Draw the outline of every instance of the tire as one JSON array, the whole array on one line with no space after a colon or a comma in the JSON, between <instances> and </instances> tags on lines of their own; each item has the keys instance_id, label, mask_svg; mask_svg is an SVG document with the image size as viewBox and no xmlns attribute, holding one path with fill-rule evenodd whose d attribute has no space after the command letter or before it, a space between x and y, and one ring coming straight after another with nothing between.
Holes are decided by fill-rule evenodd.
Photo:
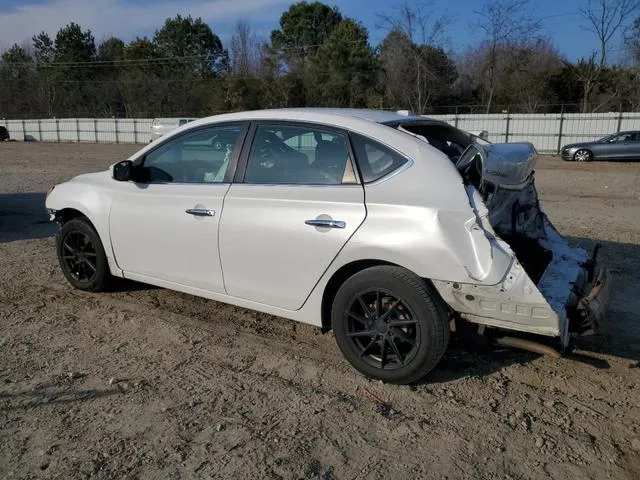
<instances>
[{"instance_id":1,"label":"tire","mask_svg":"<svg viewBox=\"0 0 640 480\"><path fill-rule=\"evenodd\" d=\"M103 291L107 288L110 278L110 274L107 260L102 243L96 230L85 218L74 218L63 224L56 238L58 260L63 273L68 282L74 287L81 290L93 292Z\"/></svg>"},{"instance_id":2,"label":"tire","mask_svg":"<svg viewBox=\"0 0 640 480\"><path fill-rule=\"evenodd\" d=\"M580 149L576 151L574 155L573 160L577 162L587 162L592 160L593 159L593 155L591 151L587 149Z\"/></svg>"},{"instance_id":3,"label":"tire","mask_svg":"<svg viewBox=\"0 0 640 480\"><path fill-rule=\"evenodd\" d=\"M333 302L331 314L332 326L339 348L353 367L368 377L389 383L406 384L415 382L432 370L441 359L447 347L450 335L448 310L439 296L429 284L408 270L394 266L374 266L361 271L348 278L338 291Z\"/></svg>"}]
</instances>

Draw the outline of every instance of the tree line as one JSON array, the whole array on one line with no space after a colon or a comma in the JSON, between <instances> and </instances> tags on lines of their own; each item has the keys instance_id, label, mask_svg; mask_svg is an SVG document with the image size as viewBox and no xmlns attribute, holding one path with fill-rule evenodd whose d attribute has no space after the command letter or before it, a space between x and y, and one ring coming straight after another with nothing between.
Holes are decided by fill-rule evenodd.
<instances>
[{"instance_id":1,"label":"tree line","mask_svg":"<svg viewBox=\"0 0 640 480\"><path fill-rule=\"evenodd\" d=\"M227 46L203 19L178 16L167 19L151 38L137 38L127 43L114 36L97 45L93 33L72 22L59 30L53 38L44 32L34 35L29 45L13 45L0 56L0 117L84 116L99 117L202 116L220 112L263 108L309 106L408 109L417 113L466 113L582 111L640 110L640 3L636 0L587 0L580 13L584 26L598 39L599 49L573 63L567 60L550 40L542 35L541 19L532 16L530 0L488 0L474 14L474 23L483 34L483 40L459 53L448 47L447 22L432 15L424 4L406 3L397 7L392 14L378 17L386 35L378 45L372 47L367 29L355 19L344 16L339 9L319 2L292 4L281 16L278 29L272 31L268 40L258 39L247 22L239 21ZM621 35L625 35L623 61L613 62L610 43Z\"/></svg>"}]
</instances>

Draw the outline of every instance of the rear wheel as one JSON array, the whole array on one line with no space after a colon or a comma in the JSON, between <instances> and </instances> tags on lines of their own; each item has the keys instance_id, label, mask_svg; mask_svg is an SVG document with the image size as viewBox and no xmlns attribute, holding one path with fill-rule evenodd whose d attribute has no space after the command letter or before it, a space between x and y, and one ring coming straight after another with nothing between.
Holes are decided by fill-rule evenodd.
<instances>
[{"instance_id":1,"label":"rear wheel","mask_svg":"<svg viewBox=\"0 0 640 480\"><path fill-rule=\"evenodd\" d=\"M434 368L443 356L449 341L449 317L445 305L430 285L419 277L402 268L393 266L379 266L366 269L350 277L337 292L332 309L332 326L339 348L354 367L367 376L390 383L406 384L417 381Z\"/></svg>"},{"instance_id":2,"label":"rear wheel","mask_svg":"<svg viewBox=\"0 0 640 480\"><path fill-rule=\"evenodd\" d=\"M87 291L100 291L106 288L110 275L107 260L104 249L98 234L93 227L87 220L80 218L74 218L63 224L57 238L57 255L63 273L66 279L76 288Z\"/></svg>"},{"instance_id":3,"label":"rear wheel","mask_svg":"<svg viewBox=\"0 0 640 480\"><path fill-rule=\"evenodd\" d=\"M574 160L578 162L587 162L592 160L592 152L586 149L579 149L574 155Z\"/></svg>"}]
</instances>

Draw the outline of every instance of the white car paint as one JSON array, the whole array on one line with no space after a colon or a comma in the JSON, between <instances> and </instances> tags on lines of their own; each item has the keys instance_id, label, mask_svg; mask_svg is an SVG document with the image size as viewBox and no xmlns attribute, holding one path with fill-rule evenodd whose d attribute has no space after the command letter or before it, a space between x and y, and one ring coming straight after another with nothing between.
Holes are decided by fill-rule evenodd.
<instances>
[{"instance_id":1,"label":"white car paint","mask_svg":"<svg viewBox=\"0 0 640 480\"><path fill-rule=\"evenodd\" d=\"M99 235L103 245L111 273L116 276L123 276L123 273L116 262L114 257L110 239L109 226L109 218L113 196L115 192L111 170L106 171L79 175L61 184L54 186L47 194L46 205L48 209L60 211L66 208L76 210L86 217L91 221Z\"/></svg>"},{"instance_id":2,"label":"white car paint","mask_svg":"<svg viewBox=\"0 0 640 480\"><path fill-rule=\"evenodd\" d=\"M121 269L129 273L173 282L218 293L225 293L218 247L218 229L222 212L223 199L229 188L229 184L149 184L142 187L132 182L117 182L113 191L109 221L109 234L116 261ZM213 216L195 217L184 213L189 208L204 208L212 210Z\"/></svg>"},{"instance_id":3,"label":"white car paint","mask_svg":"<svg viewBox=\"0 0 640 480\"><path fill-rule=\"evenodd\" d=\"M511 248L495 234L488 219L490 213L474 186L465 187L456 165L443 153L419 138L377 122L426 119L371 110L285 109L226 114L197 120L165 134L162 143L200 126L232 121L277 121L310 122L364 135L394 149L409 160L402 168L370 184L326 186L221 184L211 185L141 185L113 180L110 171L84 175L56 186L46 199L47 208L56 212L70 207L83 213L95 226L105 246L112 274L296 320L321 327L323 294L333 275L343 267L362 260L389 262L406 268L430 280L448 305L474 323L561 337L564 344L568 342L568 316L544 295L523 269ZM303 222L320 217L346 222L345 229L316 228ZM198 205L215 211L215 216L199 218L188 217L183 211ZM145 154L157 145L154 141L129 158L135 164L141 164ZM569 284L559 287L568 291Z\"/></svg>"},{"instance_id":4,"label":"white car paint","mask_svg":"<svg viewBox=\"0 0 640 480\"><path fill-rule=\"evenodd\" d=\"M232 296L295 311L301 307L326 269L365 219L364 192L361 185L266 185L232 184L226 197L220 230L220 252L227 293ZM331 229L306 225L305 221L316 219L339 220L347 225L342 229Z\"/></svg>"}]
</instances>

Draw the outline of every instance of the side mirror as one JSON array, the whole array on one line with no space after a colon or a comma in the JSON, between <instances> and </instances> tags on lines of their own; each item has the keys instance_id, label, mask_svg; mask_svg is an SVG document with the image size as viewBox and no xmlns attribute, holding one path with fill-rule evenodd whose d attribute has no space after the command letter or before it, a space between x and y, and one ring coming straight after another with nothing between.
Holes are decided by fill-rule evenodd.
<instances>
[{"instance_id":1,"label":"side mirror","mask_svg":"<svg viewBox=\"0 0 640 480\"><path fill-rule=\"evenodd\" d=\"M113 166L113 178L118 181L129 181L133 179L133 169L134 169L132 161L126 160L118 163Z\"/></svg>"}]
</instances>

